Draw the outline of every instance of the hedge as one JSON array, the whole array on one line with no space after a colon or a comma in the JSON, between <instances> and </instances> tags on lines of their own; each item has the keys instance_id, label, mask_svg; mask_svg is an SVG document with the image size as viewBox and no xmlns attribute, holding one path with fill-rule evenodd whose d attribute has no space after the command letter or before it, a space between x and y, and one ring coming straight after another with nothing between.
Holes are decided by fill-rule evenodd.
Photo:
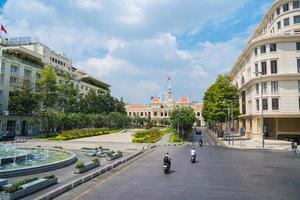
<instances>
[{"instance_id":1,"label":"hedge","mask_svg":"<svg viewBox=\"0 0 300 200\"><path fill-rule=\"evenodd\" d=\"M84 137L88 137L100 135L110 134L110 132L108 128L94 128L92 129L78 129L74 130L64 131L60 134L57 136L53 138L50 138L50 140L59 140L57 141L68 140L75 139Z\"/></svg>"}]
</instances>

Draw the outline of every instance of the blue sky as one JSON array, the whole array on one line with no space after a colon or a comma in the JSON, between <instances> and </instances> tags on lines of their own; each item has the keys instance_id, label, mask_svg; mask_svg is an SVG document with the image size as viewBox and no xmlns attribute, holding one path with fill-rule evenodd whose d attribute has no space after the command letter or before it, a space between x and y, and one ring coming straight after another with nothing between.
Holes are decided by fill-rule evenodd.
<instances>
[{"instance_id":1,"label":"blue sky","mask_svg":"<svg viewBox=\"0 0 300 200\"><path fill-rule=\"evenodd\" d=\"M127 103L143 104L148 103L151 96L162 96L167 90L166 78L170 75L175 97L186 96L191 100L202 101L203 95L208 86L212 83L218 74L228 71L267 10L274 0L191 0L187 1L177 0L72 0L28 0L24 1L14 0L0 1L1 9L0 17L1 23L5 25L8 31L8 37L19 36L30 36L59 52L63 52L71 57L75 66L112 85L112 95L124 98Z\"/></svg>"}]
</instances>

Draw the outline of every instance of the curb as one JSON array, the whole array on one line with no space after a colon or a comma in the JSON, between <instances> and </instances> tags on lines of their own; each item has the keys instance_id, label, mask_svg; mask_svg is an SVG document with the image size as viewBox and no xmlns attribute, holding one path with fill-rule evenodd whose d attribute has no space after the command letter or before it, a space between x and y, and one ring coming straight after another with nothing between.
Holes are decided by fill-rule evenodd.
<instances>
[{"instance_id":1,"label":"curb","mask_svg":"<svg viewBox=\"0 0 300 200\"><path fill-rule=\"evenodd\" d=\"M103 167L99 169L80 178L74 180L70 183L67 183L58 188L55 189L35 199L38 200L49 200L54 198L78 186L100 175L117 167L118 166L123 164L140 155L144 153L144 151L139 151L135 153L108 165ZM156 146L152 147L151 145L151 148L153 148Z\"/></svg>"}]
</instances>

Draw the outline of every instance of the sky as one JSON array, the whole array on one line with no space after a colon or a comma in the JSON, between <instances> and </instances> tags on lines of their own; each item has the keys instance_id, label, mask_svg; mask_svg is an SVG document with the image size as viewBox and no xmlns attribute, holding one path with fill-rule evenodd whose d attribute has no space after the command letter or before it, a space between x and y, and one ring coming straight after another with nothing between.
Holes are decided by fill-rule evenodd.
<instances>
[{"instance_id":1,"label":"sky","mask_svg":"<svg viewBox=\"0 0 300 200\"><path fill-rule=\"evenodd\" d=\"M170 75L175 99L183 96L195 101L201 102L206 90L213 82L218 74L229 71L231 67L240 54L247 41L274 0L162 0L25 0L0 0L0 21L6 28L8 32L7 37L29 36L45 44L55 51L64 53L71 58L74 66L110 84L112 95L119 98L123 97L126 103L137 104L146 104L150 102L151 96L161 96L167 93L167 79Z\"/></svg>"}]
</instances>

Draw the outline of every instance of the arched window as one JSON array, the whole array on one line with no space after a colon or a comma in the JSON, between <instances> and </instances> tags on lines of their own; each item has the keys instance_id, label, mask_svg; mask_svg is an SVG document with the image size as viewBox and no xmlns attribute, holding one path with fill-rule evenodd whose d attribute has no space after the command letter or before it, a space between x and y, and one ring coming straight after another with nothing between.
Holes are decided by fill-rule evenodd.
<instances>
[{"instance_id":1,"label":"arched window","mask_svg":"<svg viewBox=\"0 0 300 200\"><path fill-rule=\"evenodd\" d=\"M245 80L244 76L242 76L241 80L241 84L242 86L245 82Z\"/></svg>"}]
</instances>

